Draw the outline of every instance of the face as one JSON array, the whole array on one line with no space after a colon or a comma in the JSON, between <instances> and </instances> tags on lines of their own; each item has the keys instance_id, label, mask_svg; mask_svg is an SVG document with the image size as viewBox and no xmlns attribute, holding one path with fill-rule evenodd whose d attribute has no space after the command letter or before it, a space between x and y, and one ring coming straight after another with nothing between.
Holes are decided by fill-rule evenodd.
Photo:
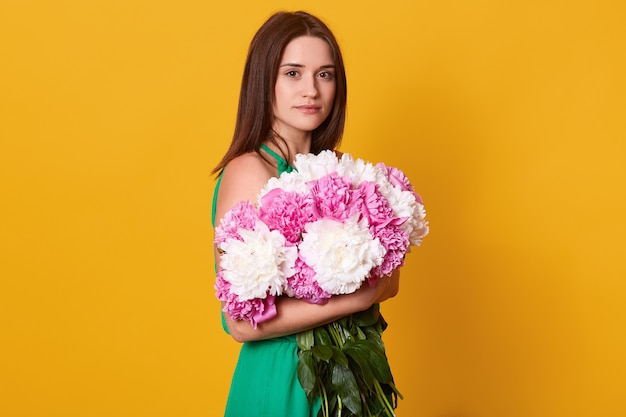
<instances>
[{"instance_id":1,"label":"face","mask_svg":"<svg viewBox=\"0 0 626 417\"><path fill-rule=\"evenodd\" d=\"M316 128L327 118L331 111L336 90L335 69L330 48L326 41L316 37L304 36L293 39L286 47L281 60L275 87L274 118L274 130L285 139L297 140L310 138L311 132Z\"/></svg>"}]
</instances>

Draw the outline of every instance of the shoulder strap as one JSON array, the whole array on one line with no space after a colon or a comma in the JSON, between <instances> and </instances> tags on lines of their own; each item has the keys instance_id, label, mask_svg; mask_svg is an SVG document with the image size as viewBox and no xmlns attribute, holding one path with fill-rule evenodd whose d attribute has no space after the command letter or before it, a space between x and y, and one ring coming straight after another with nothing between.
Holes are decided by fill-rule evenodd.
<instances>
[{"instance_id":1,"label":"shoulder strap","mask_svg":"<svg viewBox=\"0 0 626 417\"><path fill-rule=\"evenodd\" d=\"M279 175L283 173L284 172L290 172L294 171L294 168L282 157L272 150L267 146L265 144L261 144L261 149L262 149L270 155L276 159L278 167L278 173Z\"/></svg>"},{"instance_id":2,"label":"shoulder strap","mask_svg":"<svg viewBox=\"0 0 626 417\"><path fill-rule=\"evenodd\" d=\"M212 226L215 227L215 220L216 210L217 198L220 185L224 169L222 171L218 177L216 183L214 190L214 193L212 201L212 215L211 219L212 223Z\"/></svg>"}]
</instances>

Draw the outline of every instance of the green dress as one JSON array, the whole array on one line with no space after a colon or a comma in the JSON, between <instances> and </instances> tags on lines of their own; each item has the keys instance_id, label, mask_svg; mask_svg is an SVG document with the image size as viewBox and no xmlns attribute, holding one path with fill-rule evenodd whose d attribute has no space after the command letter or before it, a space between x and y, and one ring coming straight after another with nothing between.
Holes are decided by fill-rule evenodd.
<instances>
[{"instance_id":1,"label":"green dress","mask_svg":"<svg viewBox=\"0 0 626 417\"><path fill-rule=\"evenodd\" d=\"M306 395L300 384L297 375L298 349L294 335L270 339L243 343L231 383L229 395L224 417L316 417L321 405L318 397L311 406L307 400ZM277 160L278 174L293 170L284 159L262 144L262 149ZM213 201L213 223L215 220L215 206L220 183L219 178L215 190ZM222 312L222 327L228 332Z\"/></svg>"}]
</instances>

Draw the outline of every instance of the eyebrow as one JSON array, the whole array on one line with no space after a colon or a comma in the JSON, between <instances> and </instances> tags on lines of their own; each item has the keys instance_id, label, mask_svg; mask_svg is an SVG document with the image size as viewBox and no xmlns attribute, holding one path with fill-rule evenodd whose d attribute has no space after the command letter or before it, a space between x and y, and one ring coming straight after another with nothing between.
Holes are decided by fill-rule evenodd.
<instances>
[{"instance_id":1,"label":"eyebrow","mask_svg":"<svg viewBox=\"0 0 626 417\"><path fill-rule=\"evenodd\" d=\"M303 68L306 66L302 64L292 63L284 63L286 64L281 64L280 67L292 67ZM320 66L320 69L332 68L336 68L334 64L326 64L328 65L324 65Z\"/></svg>"}]
</instances>

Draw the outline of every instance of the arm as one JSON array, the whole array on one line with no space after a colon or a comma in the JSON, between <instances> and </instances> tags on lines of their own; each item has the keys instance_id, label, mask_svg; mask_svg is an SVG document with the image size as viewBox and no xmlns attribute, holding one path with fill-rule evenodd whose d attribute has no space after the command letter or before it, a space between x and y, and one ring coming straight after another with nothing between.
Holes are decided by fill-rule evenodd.
<instances>
[{"instance_id":1,"label":"arm","mask_svg":"<svg viewBox=\"0 0 626 417\"><path fill-rule=\"evenodd\" d=\"M383 301L397 294L399 286L399 271L395 271L390 277L385 277L379 280L376 286L372 287L366 284L353 294L334 296L327 303L322 305L310 304L304 301L284 296L278 298L276 302L278 315L268 321L260 324L254 329L248 321L236 321L225 315L227 325L232 336L237 342L243 342L283 336L303 331L326 324L350 314L365 310L372 305Z\"/></svg>"}]
</instances>

